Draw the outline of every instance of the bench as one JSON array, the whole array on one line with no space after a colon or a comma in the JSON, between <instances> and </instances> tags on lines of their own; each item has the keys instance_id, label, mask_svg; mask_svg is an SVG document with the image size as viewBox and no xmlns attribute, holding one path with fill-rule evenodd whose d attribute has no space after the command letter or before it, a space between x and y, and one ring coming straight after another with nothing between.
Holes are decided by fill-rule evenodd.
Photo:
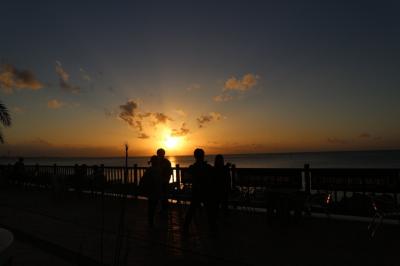
<instances>
[{"instance_id":1,"label":"bench","mask_svg":"<svg viewBox=\"0 0 400 266\"><path fill-rule=\"evenodd\" d=\"M396 169L311 169L311 190L317 192L309 198L314 199L314 208L318 203L315 199L319 199L319 205L328 215L332 211L353 215L374 216L369 226L372 237L375 233L377 228L381 225L383 218L389 216L389 212L394 215L398 209L397 196L400 190L400 182L399 171ZM338 191L343 194L342 198L338 201ZM351 197L346 196L351 192Z\"/></svg>"},{"instance_id":2,"label":"bench","mask_svg":"<svg viewBox=\"0 0 400 266\"><path fill-rule=\"evenodd\" d=\"M245 207L252 208L257 207L266 208L269 216L275 215L287 215L291 209L297 214L302 210L304 194L302 173L303 169L283 169L273 168L269 169L247 168L240 168L235 170L233 178L233 187L237 189L240 193L236 203Z\"/></svg>"}]
</instances>

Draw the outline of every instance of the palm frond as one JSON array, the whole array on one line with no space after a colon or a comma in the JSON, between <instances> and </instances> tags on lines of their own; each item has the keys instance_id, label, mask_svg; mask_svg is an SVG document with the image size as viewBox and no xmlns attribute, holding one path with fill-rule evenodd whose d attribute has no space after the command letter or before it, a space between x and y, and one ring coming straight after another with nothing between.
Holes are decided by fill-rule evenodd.
<instances>
[{"instance_id":1,"label":"palm frond","mask_svg":"<svg viewBox=\"0 0 400 266\"><path fill-rule=\"evenodd\" d=\"M4 104L0 102L0 121L3 125L7 127L7 126L11 126L11 117L7 108Z\"/></svg>"}]
</instances>

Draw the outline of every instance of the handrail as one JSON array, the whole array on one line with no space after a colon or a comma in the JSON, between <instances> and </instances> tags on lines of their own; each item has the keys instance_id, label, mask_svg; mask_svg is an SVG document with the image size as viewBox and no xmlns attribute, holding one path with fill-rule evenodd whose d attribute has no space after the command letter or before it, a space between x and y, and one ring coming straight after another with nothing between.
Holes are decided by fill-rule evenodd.
<instances>
[{"instance_id":1,"label":"handrail","mask_svg":"<svg viewBox=\"0 0 400 266\"><path fill-rule=\"evenodd\" d=\"M327 190L353 192L376 192L400 193L400 168L312 168L307 164L302 168L236 168L234 164L230 168L232 186L240 186L240 180L247 177L246 186L251 186L252 180L262 185L264 180L265 181L272 176L288 177L289 173L298 171L301 175L302 190L309 194L314 190ZM123 179L125 171L127 171L127 184L138 186L141 178L148 167L135 165L126 168L122 166L106 166L102 165L96 166L76 165L72 166L56 165L25 165L23 171L24 176L20 177L18 182L27 182L51 185L51 180L58 177L66 179L78 176L92 178L96 175L104 175L106 183L114 184L118 183L123 184ZM170 182L177 184L177 188L181 186L182 174L188 167L180 167L178 163L173 169L172 177ZM10 165L0 165L0 176L15 176L15 166ZM362 181L363 184L368 183L364 190L357 186L356 178L365 180L368 179L368 182ZM248 177L257 172L257 178L252 179ZM326 173L326 178L316 180L316 176L320 177ZM386 192L383 184L391 186ZM374 184L377 184L378 191L374 188ZM77 169L83 168L79 174Z\"/></svg>"}]
</instances>

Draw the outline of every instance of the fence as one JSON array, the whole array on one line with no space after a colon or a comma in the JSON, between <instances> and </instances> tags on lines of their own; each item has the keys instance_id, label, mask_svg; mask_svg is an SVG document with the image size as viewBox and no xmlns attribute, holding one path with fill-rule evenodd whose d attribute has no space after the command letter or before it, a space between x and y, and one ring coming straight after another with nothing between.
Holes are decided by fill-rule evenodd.
<instances>
[{"instance_id":1,"label":"fence","mask_svg":"<svg viewBox=\"0 0 400 266\"><path fill-rule=\"evenodd\" d=\"M241 204L250 204L257 192L262 195L272 191L285 192L300 192L306 195L315 195L323 192L332 195L333 201L338 202L358 194L364 195L369 194L390 194L397 203L400 190L400 169L314 169L307 165L302 168L237 168L233 165L229 168L231 177L230 185L233 191L237 191L242 199ZM29 165L25 166L21 169L17 169L12 165L0 165L0 174L3 180L8 179L11 184L29 185L47 188L75 188L78 182L81 189L96 191L105 189L107 194L118 195L125 191L132 195L137 195L137 189L146 168L135 165L131 167L87 166ZM187 168L176 165L173 169L173 173L170 182L172 195L177 195L184 190L187 179Z\"/></svg>"}]
</instances>

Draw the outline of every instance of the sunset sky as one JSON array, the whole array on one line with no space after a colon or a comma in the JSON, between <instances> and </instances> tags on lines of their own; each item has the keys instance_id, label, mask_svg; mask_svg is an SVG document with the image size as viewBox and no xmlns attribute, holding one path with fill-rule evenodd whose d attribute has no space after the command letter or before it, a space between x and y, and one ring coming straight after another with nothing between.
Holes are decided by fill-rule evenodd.
<instances>
[{"instance_id":1,"label":"sunset sky","mask_svg":"<svg viewBox=\"0 0 400 266\"><path fill-rule=\"evenodd\" d=\"M170 155L190 154L197 147L202 147L209 153L236 153L392 149L400 149L400 1L139 1L2 1L0 12L0 100L9 108L13 120L12 128L1 128L7 144L0 145L0 155L49 156L121 156L123 143L129 143L133 155L150 155L159 147L165 147Z\"/></svg>"}]
</instances>

